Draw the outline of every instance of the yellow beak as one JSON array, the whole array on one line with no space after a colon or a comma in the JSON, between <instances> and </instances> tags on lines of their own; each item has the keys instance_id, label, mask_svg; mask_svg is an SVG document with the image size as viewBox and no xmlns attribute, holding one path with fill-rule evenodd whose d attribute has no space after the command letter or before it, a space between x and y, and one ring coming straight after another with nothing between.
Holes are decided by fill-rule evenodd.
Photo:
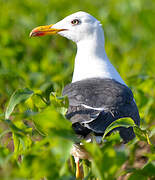
<instances>
[{"instance_id":1,"label":"yellow beak","mask_svg":"<svg viewBox=\"0 0 155 180\"><path fill-rule=\"evenodd\" d=\"M50 25L42 26L41 26L34 28L30 33L30 37L39 36L49 35L56 34L61 31L64 31L68 29L58 29L52 28L53 24Z\"/></svg>"}]
</instances>

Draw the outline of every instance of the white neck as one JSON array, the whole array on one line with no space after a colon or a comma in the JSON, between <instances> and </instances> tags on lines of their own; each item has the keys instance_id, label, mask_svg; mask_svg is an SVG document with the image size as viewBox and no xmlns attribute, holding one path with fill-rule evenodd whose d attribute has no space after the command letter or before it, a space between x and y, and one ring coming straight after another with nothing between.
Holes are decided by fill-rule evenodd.
<instances>
[{"instance_id":1,"label":"white neck","mask_svg":"<svg viewBox=\"0 0 155 180\"><path fill-rule=\"evenodd\" d=\"M114 79L123 84L125 84L119 74L110 62L106 54L104 46L104 34L102 29L100 26L96 29L98 30L89 38L78 42L77 45L77 52L75 60L74 70L72 82L78 81L89 78L107 78Z\"/></svg>"}]
</instances>

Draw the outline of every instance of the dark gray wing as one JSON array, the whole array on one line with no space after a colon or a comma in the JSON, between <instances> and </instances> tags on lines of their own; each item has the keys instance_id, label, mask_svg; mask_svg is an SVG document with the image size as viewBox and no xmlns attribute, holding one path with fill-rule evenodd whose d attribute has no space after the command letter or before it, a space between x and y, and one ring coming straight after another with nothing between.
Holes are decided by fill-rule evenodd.
<instances>
[{"instance_id":1,"label":"dark gray wing","mask_svg":"<svg viewBox=\"0 0 155 180\"><path fill-rule=\"evenodd\" d=\"M133 95L130 89L126 86L116 81L111 79L107 79L93 78L75 82L68 85L64 88L63 95L67 95L69 99L69 107L66 116L72 122L75 132L85 137L88 134L93 131L96 135L103 135L106 128L114 121L120 118L129 117L133 119L136 125L140 125L140 119L137 107L135 102L133 98ZM127 142L127 138L129 137L128 132L125 138L121 137ZM134 136L133 130L129 130L132 136ZM115 129L117 130L122 131L122 129Z\"/></svg>"}]
</instances>

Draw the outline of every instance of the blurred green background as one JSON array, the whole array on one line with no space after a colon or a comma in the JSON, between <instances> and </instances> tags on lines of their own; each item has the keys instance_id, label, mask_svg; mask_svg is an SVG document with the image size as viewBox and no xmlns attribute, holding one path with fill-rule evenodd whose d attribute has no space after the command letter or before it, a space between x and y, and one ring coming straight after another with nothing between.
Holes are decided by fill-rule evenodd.
<instances>
[{"instance_id":1,"label":"blurred green background","mask_svg":"<svg viewBox=\"0 0 155 180\"><path fill-rule=\"evenodd\" d=\"M15 90L19 88L23 88L27 87L35 92L43 93L49 91L56 92L60 96L63 87L71 81L76 50L76 45L72 42L60 36L48 36L40 38L29 38L29 34L32 29L40 25L54 24L66 16L78 11L85 11L96 17L103 25L106 41L105 46L108 57L119 72L124 80L132 90L140 112L141 118L141 127L148 130L153 133L154 132L155 108L155 37L155 0L102 0L98 1L82 0L75 1L67 0L0 0L0 92L0 110L1 116L0 139L3 135L3 132L11 127L3 121L4 117L4 112L8 104L10 97ZM12 156L12 152L9 148L8 145L12 139L10 135L5 142L1 140L0 169L0 175L1 179L23 179L28 178L33 179L38 179L46 177L48 179L75 179L65 164L60 174L58 170L62 164L52 160L52 164L48 163L43 167L39 175L33 175L31 174L38 173L39 169L38 165L51 157L54 158L54 152L50 152L52 147L59 147L59 151L63 149L57 141L52 142L47 137L42 140L52 144L48 148L48 151L45 156L42 145L36 147L32 135L26 140L27 144L25 148L18 149L16 153L22 157L24 153L29 160L24 164L19 165L17 157ZM34 98L29 103L20 106L12 118L14 123L20 128L24 128L20 124L25 118L31 125L32 121L24 114L29 109L39 112L43 105L37 105L41 101ZM16 140L20 144L24 137L14 137L14 147ZM30 165L35 167L30 168L31 173L26 171ZM67 139L68 148L72 145ZM133 144L132 149L136 149L137 145ZM115 174L110 177L116 179ZM40 154L44 154L45 157L40 157ZM52 166L53 172L49 173ZM20 168L20 176L17 175ZM126 158L130 153L129 149ZM61 106L59 102L56 106ZM61 156L60 151L57 156ZM13 164L8 166L8 162ZM33 164L32 159L35 159ZM54 109L52 112L56 113ZM35 147L32 151L33 145ZM39 150L41 153L37 154ZM49 114L49 117L53 115ZM153 142L153 136L151 140Z\"/></svg>"}]
</instances>

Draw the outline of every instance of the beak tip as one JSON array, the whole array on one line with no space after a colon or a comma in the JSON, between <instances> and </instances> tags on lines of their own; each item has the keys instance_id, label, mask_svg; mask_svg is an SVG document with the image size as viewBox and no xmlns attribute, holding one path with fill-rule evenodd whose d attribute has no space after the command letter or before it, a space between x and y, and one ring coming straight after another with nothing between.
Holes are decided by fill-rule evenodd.
<instances>
[{"instance_id":1,"label":"beak tip","mask_svg":"<svg viewBox=\"0 0 155 180\"><path fill-rule=\"evenodd\" d=\"M33 32L31 31L29 35L30 38L33 37Z\"/></svg>"},{"instance_id":2,"label":"beak tip","mask_svg":"<svg viewBox=\"0 0 155 180\"><path fill-rule=\"evenodd\" d=\"M29 37L33 37L40 36L56 34L61 31L68 30L66 29L60 29L50 28L54 25L52 24L50 25L44 26L40 26L35 28L30 32Z\"/></svg>"},{"instance_id":3,"label":"beak tip","mask_svg":"<svg viewBox=\"0 0 155 180\"><path fill-rule=\"evenodd\" d=\"M39 35L39 31L35 28L30 32L29 37L34 37Z\"/></svg>"}]
</instances>

